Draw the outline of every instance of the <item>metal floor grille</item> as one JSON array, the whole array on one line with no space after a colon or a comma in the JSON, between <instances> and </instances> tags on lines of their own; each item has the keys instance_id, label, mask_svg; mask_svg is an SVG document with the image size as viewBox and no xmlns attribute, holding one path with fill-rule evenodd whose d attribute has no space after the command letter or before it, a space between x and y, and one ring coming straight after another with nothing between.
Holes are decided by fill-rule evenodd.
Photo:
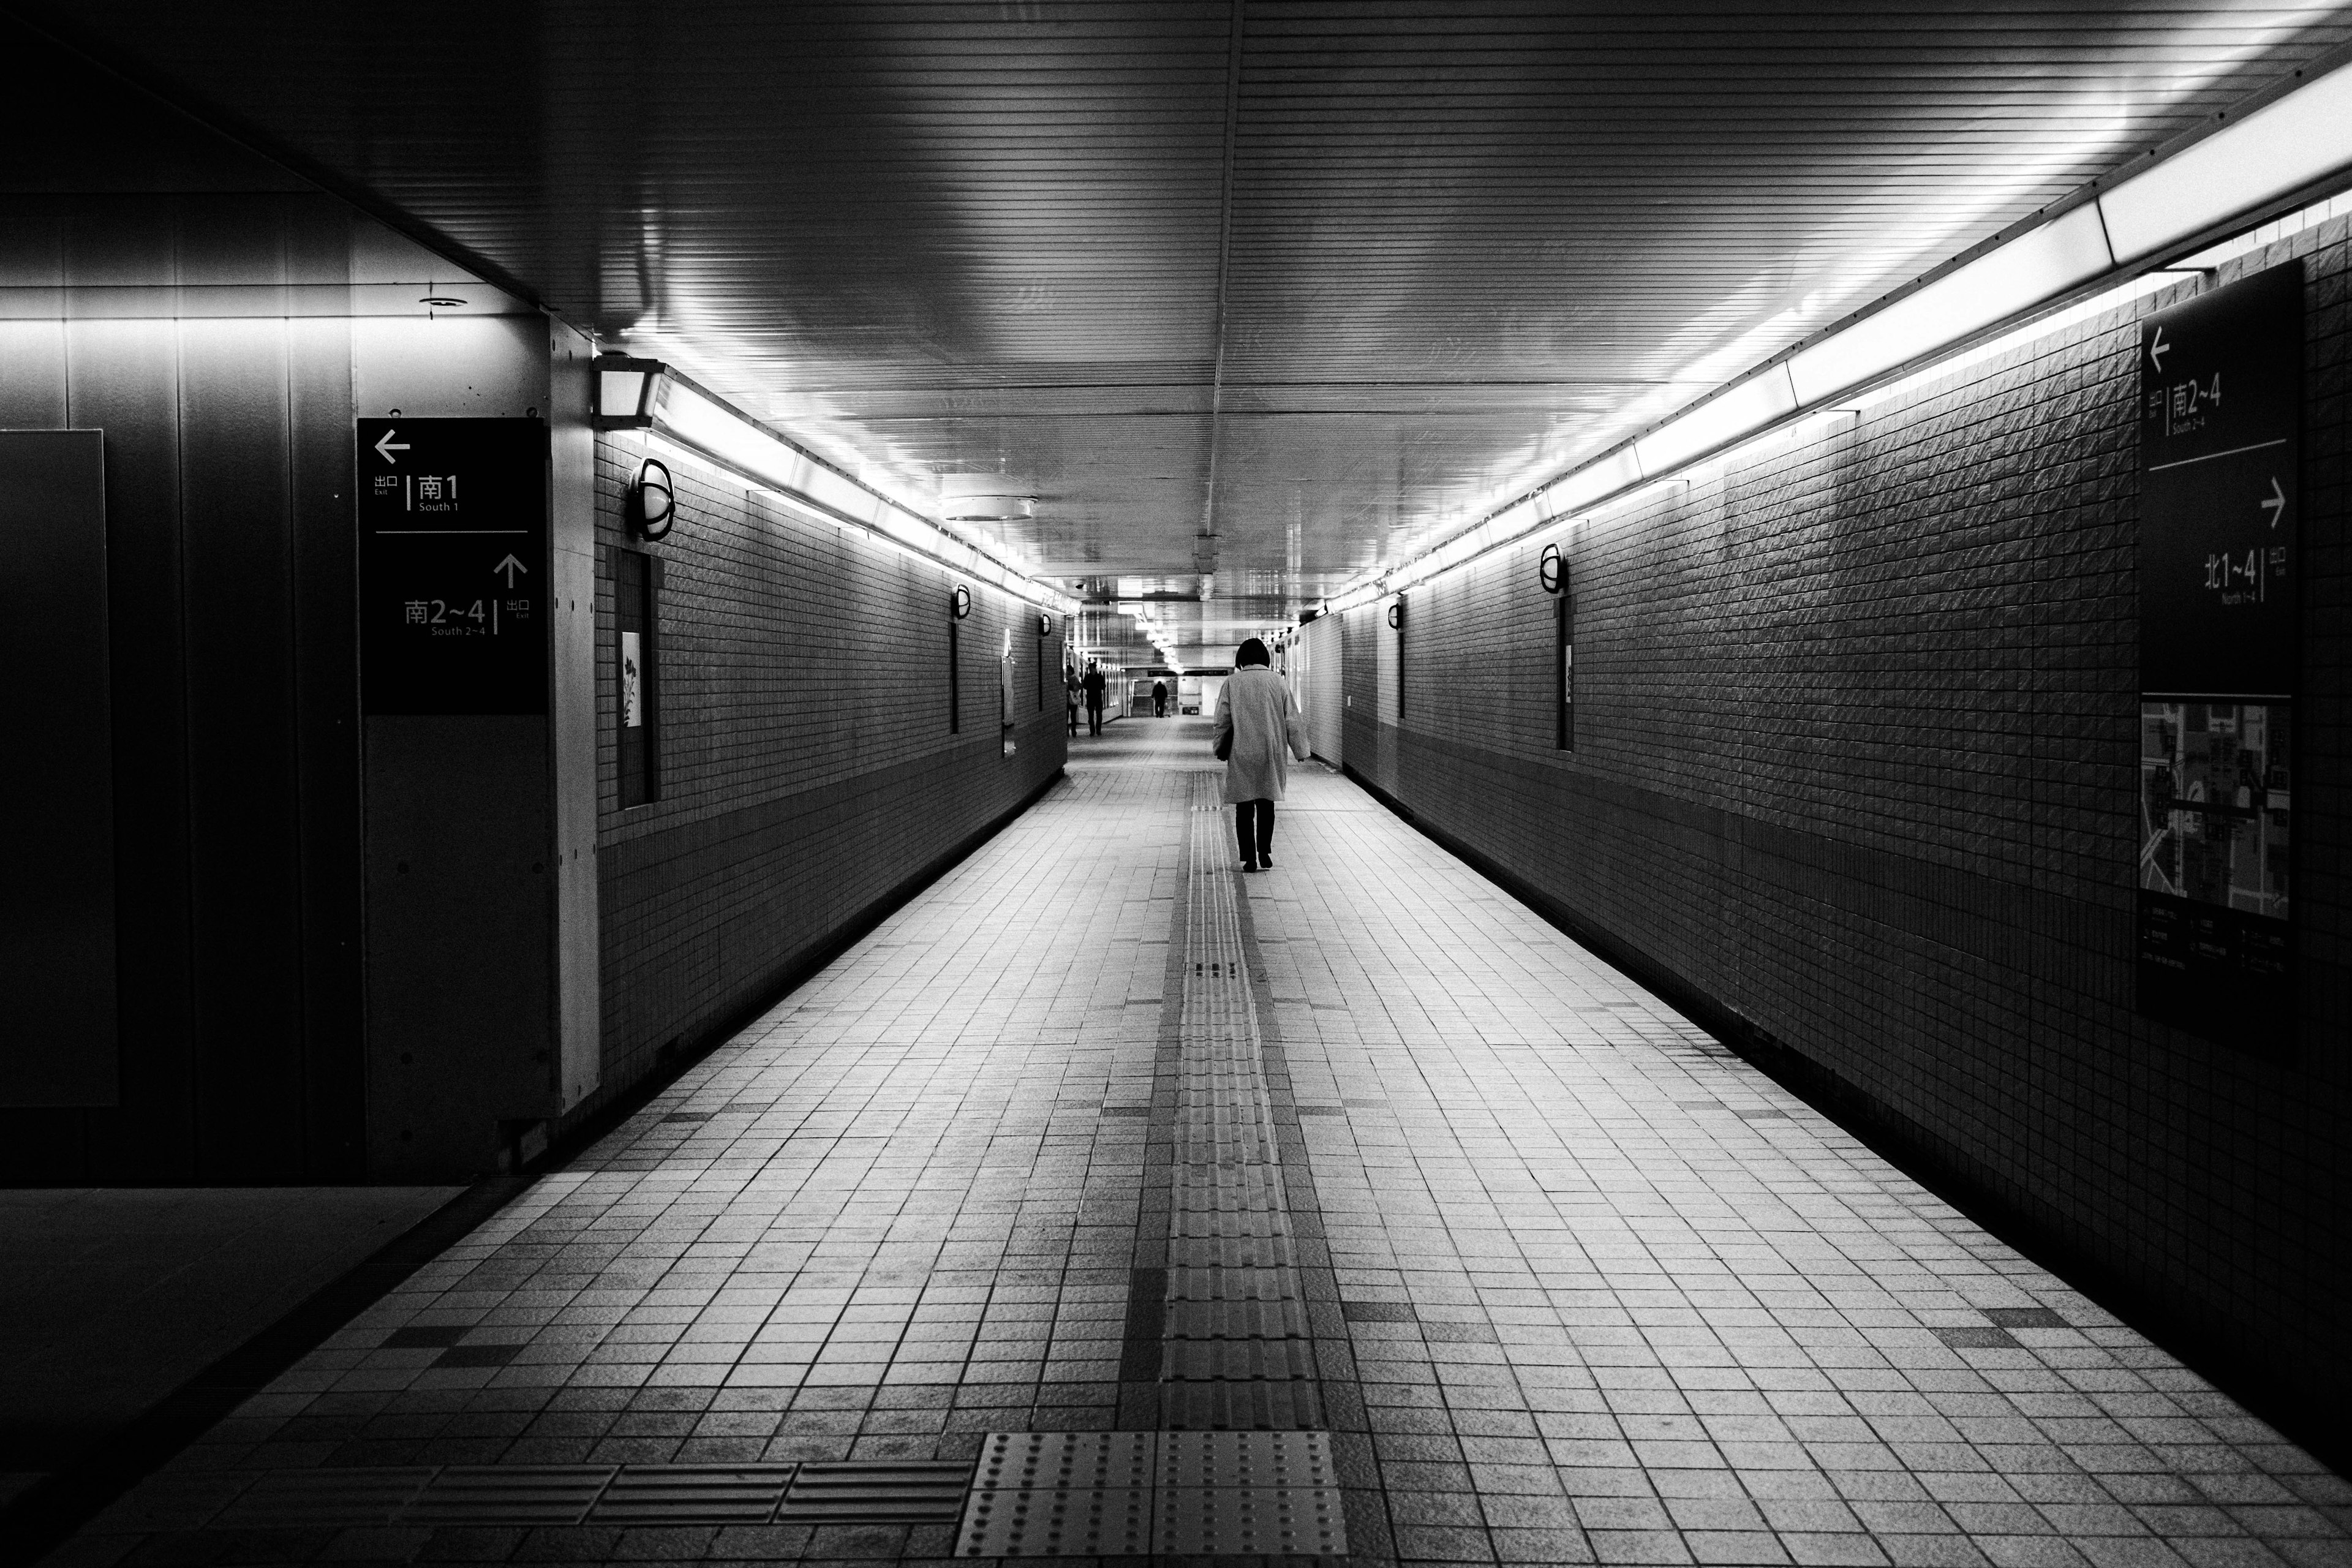
<instances>
[{"instance_id":1,"label":"metal floor grille","mask_svg":"<svg viewBox=\"0 0 2352 1568\"><path fill-rule=\"evenodd\" d=\"M1340 1495L1326 1433L1305 1431L1174 1431L1158 1432L990 1434L957 1532L956 1554L962 1557L1192 1555L1344 1555L1346 1549Z\"/></svg>"},{"instance_id":2,"label":"metal floor grille","mask_svg":"<svg viewBox=\"0 0 2352 1568\"><path fill-rule=\"evenodd\" d=\"M268 1473L247 1483L204 1526L222 1530L309 1529L342 1526L572 1525L576 1524L951 1523L960 1519L972 1475L971 1464L924 1462L814 1463L733 1466L504 1466L323 1469Z\"/></svg>"}]
</instances>

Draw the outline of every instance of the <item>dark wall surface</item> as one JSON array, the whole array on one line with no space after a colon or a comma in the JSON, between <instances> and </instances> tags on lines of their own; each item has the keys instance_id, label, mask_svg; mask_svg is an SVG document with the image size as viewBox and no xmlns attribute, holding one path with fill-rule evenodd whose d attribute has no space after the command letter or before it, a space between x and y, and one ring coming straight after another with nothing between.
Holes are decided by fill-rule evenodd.
<instances>
[{"instance_id":1,"label":"dark wall surface","mask_svg":"<svg viewBox=\"0 0 2352 1568\"><path fill-rule=\"evenodd\" d=\"M2347 222L2340 217L2223 268L2221 282L2297 254L2306 258L2303 673L2294 801L2300 1013L2296 1041L2240 1050L2149 1022L2133 1010L2137 763L2137 322L2194 284L2046 336L1654 500L1580 523L1566 535L1577 614L1577 750L1553 749L1551 602L1537 587L1537 552L1558 531L1410 592L1401 727L1378 722L1380 605L1349 613L1346 628L1347 762L1440 837L1467 851L1874 1135L1971 1196L2200 1360L2305 1411L2352 1396L2346 1325L2352 950L2347 944L2347 645L2352 555L2345 521Z\"/></svg>"},{"instance_id":2,"label":"dark wall surface","mask_svg":"<svg viewBox=\"0 0 2352 1568\"><path fill-rule=\"evenodd\" d=\"M646 453L640 437L616 434L598 441L600 848L604 1086L583 1116L730 1024L1052 781L1066 755L1060 691L1061 630L1041 639L1034 608L973 583L973 610L959 629L961 729L950 725L949 595L960 578L853 528L820 519L667 453L677 483L677 520L667 538L648 544L623 530L622 492ZM621 805L614 562L624 548L659 558L659 798L640 806ZM1010 633L1014 753L1002 754L998 660ZM1044 705L1037 703L1039 659L1050 674Z\"/></svg>"},{"instance_id":3,"label":"dark wall surface","mask_svg":"<svg viewBox=\"0 0 2352 1568\"><path fill-rule=\"evenodd\" d=\"M351 217L339 202L307 195L30 195L1 197L0 284L13 290L76 289L74 318L0 321L0 427L104 432L113 735L121 1103L106 1110L0 1110L0 1180L220 1183L348 1179L361 1173L354 652L351 619L351 342L346 321L262 313L270 289L347 282ZM237 314L212 314L198 301L214 290L238 296ZM120 318L103 313L110 289L135 297Z\"/></svg>"}]
</instances>

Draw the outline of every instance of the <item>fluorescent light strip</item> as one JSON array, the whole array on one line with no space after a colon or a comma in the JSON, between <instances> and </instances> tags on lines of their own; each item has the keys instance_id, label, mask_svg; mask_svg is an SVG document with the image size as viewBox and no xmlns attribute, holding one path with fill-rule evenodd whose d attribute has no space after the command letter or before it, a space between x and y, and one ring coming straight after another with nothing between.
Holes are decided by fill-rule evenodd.
<instances>
[{"instance_id":1,"label":"fluorescent light strip","mask_svg":"<svg viewBox=\"0 0 2352 1568\"><path fill-rule=\"evenodd\" d=\"M1662 479L1710 454L1723 456L1793 415L1831 400L2127 266L2144 269L2119 286L1887 386L1869 387L1866 401L1874 402L1927 375L1939 375L2167 285L2144 268L2158 252L2352 166L2352 65L2344 65L2162 162L1685 411L1657 429L1550 482L1535 494L1392 567L1378 567L1325 601L1327 613L1360 606L1515 542L1541 525L1496 527L1526 512L1553 521L1604 500L1631 501L1644 480ZM2329 216L2346 204L2339 195L2304 210ZM2248 247L2294 229L2264 225Z\"/></svg>"},{"instance_id":2,"label":"fluorescent light strip","mask_svg":"<svg viewBox=\"0 0 2352 1568\"><path fill-rule=\"evenodd\" d=\"M926 518L840 475L729 405L674 374L665 374L654 415L654 433L730 473L789 500L814 506L840 521L855 524L903 551L1058 613L1069 613L1070 600Z\"/></svg>"}]
</instances>

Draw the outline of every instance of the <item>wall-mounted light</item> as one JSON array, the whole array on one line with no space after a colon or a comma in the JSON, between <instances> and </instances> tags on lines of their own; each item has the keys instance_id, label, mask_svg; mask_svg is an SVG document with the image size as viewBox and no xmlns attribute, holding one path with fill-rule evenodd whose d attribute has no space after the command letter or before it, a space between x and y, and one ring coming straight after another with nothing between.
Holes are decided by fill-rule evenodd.
<instances>
[{"instance_id":1,"label":"wall-mounted light","mask_svg":"<svg viewBox=\"0 0 2352 1568\"><path fill-rule=\"evenodd\" d=\"M972 605L972 596L968 587L959 584L953 588L950 596L950 610L954 619L961 620L969 616Z\"/></svg>"},{"instance_id":2,"label":"wall-mounted light","mask_svg":"<svg viewBox=\"0 0 2352 1568\"><path fill-rule=\"evenodd\" d=\"M1405 614L1405 605L1403 600L1400 598L1390 605L1387 611L1387 624L1391 629L1402 631L1404 623Z\"/></svg>"},{"instance_id":3,"label":"wall-mounted light","mask_svg":"<svg viewBox=\"0 0 2352 1568\"><path fill-rule=\"evenodd\" d=\"M1543 591L1550 595L1558 595L1564 590L1567 574L1567 563L1558 543L1546 544L1540 554L1538 563L1538 576Z\"/></svg>"},{"instance_id":4,"label":"wall-mounted light","mask_svg":"<svg viewBox=\"0 0 2352 1568\"><path fill-rule=\"evenodd\" d=\"M1042 638L1050 637L1052 632L1052 617L1048 614L1041 612L1036 616L1036 628L1038 637Z\"/></svg>"},{"instance_id":5,"label":"wall-mounted light","mask_svg":"<svg viewBox=\"0 0 2352 1568\"><path fill-rule=\"evenodd\" d=\"M666 366L662 362L615 354L599 355L593 363L591 426L599 429L651 428L656 393Z\"/></svg>"},{"instance_id":6,"label":"wall-mounted light","mask_svg":"<svg viewBox=\"0 0 2352 1568\"><path fill-rule=\"evenodd\" d=\"M658 459L646 458L625 491L625 516L629 530L648 542L662 540L670 531L674 521L675 493L671 475L667 466Z\"/></svg>"}]
</instances>

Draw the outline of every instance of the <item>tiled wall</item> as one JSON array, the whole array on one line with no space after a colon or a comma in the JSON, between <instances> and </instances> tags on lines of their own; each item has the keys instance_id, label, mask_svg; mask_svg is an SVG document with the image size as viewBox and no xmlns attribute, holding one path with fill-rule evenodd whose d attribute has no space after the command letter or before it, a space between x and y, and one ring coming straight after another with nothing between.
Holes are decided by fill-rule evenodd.
<instances>
[{"instance_id":1,"label":"tiled wall","mask_svg":"<svg viewBox=\"0 0 2352 1568\"><path fill-rule=\"evenodd\" d=\"M1059 671L1061 623L1041 638L1035 609L973 582L973 610L959 629L961 731L950 731L948 604L958 577L929 563L674 458L677 521L666 540L647 545L623 532L622 491L646 452L633 433L600 437L598 448L600 879L604 1023L603 1087L589 1110L646 1075L665 1047L697 1046L773 991L843 933L1018 806L1055 775L1066 754ZM613 551L642 548L665 563L660 609L661 794L657 802L624 810L618 791ZM1000 746L998 658L1010 632L1014 754Z\"/></svg>"},{"instance_id":2,"label":"tiled wall","mask_svg":"<svg viewBox=\"0 0 2352 1568\"><path fill-rule=\"evenodd\" d=\"M1440 835L1502 869L1537 900L1635 959L1848 1110L2021 1226L2218 1366L2314 1409L2352 1394L2345 1328L2352 968L2347 944L2347 605L2352 580L2345 522L2347 223L2338 218L2226 268L2222 279L2303 254L2308 275L2305 463L2305 660L2295 793L2301 1043L2277 1057L2218 1046L2148 1022L2133 1012L2137 648L2136 321L2182 289L2047 337L1636 509L1601 515L1566 536L1577 614L1577 751L1553 750L1550 604L1537 586L1537 552L1558 532L1411 592L1400 728L1381 724L1381 605L1352 613L1346 626L1347 761Z\"/></svg>"}]
</instances>

